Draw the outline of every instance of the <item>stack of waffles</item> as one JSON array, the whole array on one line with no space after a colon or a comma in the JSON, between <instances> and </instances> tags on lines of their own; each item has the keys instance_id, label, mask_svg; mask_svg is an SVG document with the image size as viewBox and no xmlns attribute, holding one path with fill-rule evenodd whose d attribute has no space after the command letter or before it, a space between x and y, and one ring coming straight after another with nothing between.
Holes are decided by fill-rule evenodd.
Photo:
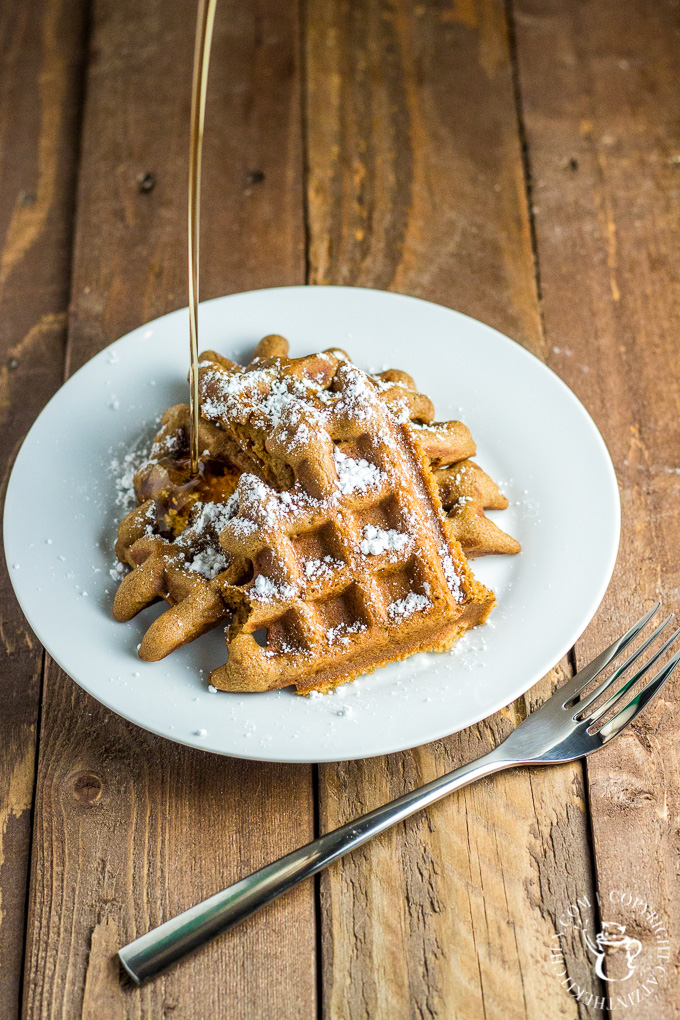
<instances>
[{"instance_id":1,"label":"stack of waffles","mask_svg":"<svg viewBox=\"0 0 680 1020\"><path fill-rule=\"evenodd\" d=\"M468 430L461 422L435 422L432 404L406 373L393 370L373 376L361 372L340 349L291 360L285 339L273 335L260 342L251 363L244 368L213 352L202 354L200 366L201 427L199 475L191 478L188 457L189 407L180 404L165 413L148 458L135 477L138 506L121 521L116 549L120 561L132 568L122 581L114 602L115 618L126 621L160 598L170 606L147 630L138 652L144 660L157 660L220 623L226 624L227 662L211 672L210 683L226 691L264 691L294 685L298 692L323 691L418 651L445 651L468 629L485 621L495 602L493 593L475 580L467 561L472 556L520 551L517 543L486 516L485 509L503 509L508 503L490 477L471 460L476 448Z\"/></svg>"}]
</instances>

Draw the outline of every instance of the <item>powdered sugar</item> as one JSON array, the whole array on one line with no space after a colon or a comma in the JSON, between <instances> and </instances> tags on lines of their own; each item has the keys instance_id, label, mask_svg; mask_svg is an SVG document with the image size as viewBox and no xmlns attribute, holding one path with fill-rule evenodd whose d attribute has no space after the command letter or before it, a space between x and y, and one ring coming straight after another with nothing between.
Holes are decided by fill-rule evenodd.
<instances>
[{"instance_id":1,"label":"powdered sugar","mask_svg":"<svg viewBox=\"0 0 680 1020\"><path fill-rule=\"evenodd\" d=\"M429 431L435 433L442 433L442 425L438 423L429 424L421 421L410 421L410 427L417 431Z\"/></svg>"},{"instance_id":2,"label":"powdered sugar","mask_svg":"<svg viewBox=\"0 0 680 1020\"><path fill-rule=\"evenodd\" d=\"M373 386L363 372L350 363L342 363L335 377L342 384L341 395L336 408L350 416L357 421L367 420L373 416L380 400Z\"/></svg>"},{"instance_id":3,"label":"powdered sugar","mask_svg":"<svg viewBox=\"0 0 680 1020\"><path fill-rule=\"evenodd\" d=\"M208 580L212 579L228 567L229 560L227 555L223 550L212 547L209 547L196 553L192 559L184 564L187 569L198 573Z\"/></svg>"},{"instance_id":4,"label":"powdered sugar","mask_svg":"<svg viewBox=\"0 0 680 1020\"><path fill-rule=\"evenodd\" d=\"M250 534L257 527L268 529L276 528L281 518L281 503L279 494L255 475L248 473L241 476L237 489L231 498L234 511L230 518L234 518L232 525L234 529L242 534ZM241 516L235 519L236 512Z\"/></svg>"},{"instance_id":5,"label":"powdered sugar","mask_svg":"<svg viewBox=\"0 0 680 1020\"><path fill-rule=\"evenodd\" d=\"M327 576L342 567L342 562L333 558L332 556L327 555L320 559L315 559L304 561L304 570L306 578L310 580L317 580Z\"/></svg>"},{"instance_id":6,"label":"powdered sugar","mask_svg":"<svg viewBox=\"0 0 680 1020\"><path fill-rule=\"evenodd\" d=\"M259 600L268 600L274 598L277 593L277 588L273 581L264 575L260 574L255 579L253 587L253 597Z\"/></svg>"},{"instance_id":7,"label":"powdered sugar","mask_svg":"<svg viewBox=\"0 0 680 1020\"><path fill-rule=\"evenodd\" d=\"M149 453L147 443L142 443L121 457L114 456L109 463L109 471L112 477L116 493L115 504L121 507L125 515L137 505L136 493L134 486L134 479L137 472L144 464L149 462ZM127 574L129 567L125 564L121 563L116 559L108 572L114 581L119 582ZM153 529L147 522L147 534L152 533Z\"/></svg>"},{"instance_id":8,"label":"powdered sugar","mask_svg":"<svg viewBox=\"0 0 680 1020\"><path fill-rule=\"evenodd\" d=\"M274 379L271 384L269 394L258 406L258 411L267 417L272 426L276 426L279 422L283 413L289 408L299 405L301 400L309 395L306 387L298 379L290 379L286 380Z\"/></svg>"},{"instance_id":9,"label":"powdered sugar","mask_svg":"<svg viewBox=\"0 0 680 1020\"><path fill-rule=\"evenodd\" d=\"M365 555L380 555L386 552L395 553L403 551L411 541L411 537L394 529L387 530L371 525L367 525L363 529L360 546L361 552Z\"/></svg>"},{"instance_id":10,"label":"powdered sugar","mask_svg":"<svg viewBox=\"0 0 680 1020\"><path fill-rule=\"evenodd\" d=\"M184 565L186 569L197 572L210 581L230 564L229 557L219 544L219 535L234 513L233 503L229 500L225 504L210 502L197 504L191 524L180 534L175 543L178 548L188 550L184 555Z\"/></svg>"},{"instance_id":11,"label":"powdered sugar","mask_svg":"<svg viewBox=\"0 0 680 1020\"><path fill-rule=\"evenodd\" d=\"M337 447L334 451L335 466L338 473L338 485L341 492L345 495L356 491L364 491L369 488L380 483L384 477L383 472L374 464L370 463L364 459L354 459L344 454Z\"/></svg>"},{"instance_id":12,"label":"powdered sugar","mask_svg":"<svg viewBox=\"0 0 680 1020\"><path fill-rule=\"evenodd\" d=\"M311 434L309 428L306 423L302 422L297 428L294 434L293 439L295 444L305 445L309 443L311 438Z\"/></svg>"},{"instance_id":13,"label":"powdered sugar","mask_svg":"<svg viewBox=\"0 0 680 1020\"><path fill-rule=\"evenodd\" d=\"M202 396L201 407L203 416L210 420L243 421L252 415L254 420L264 419L268 428L276 427L285 413L290 413L291 408L301 411L309 407L310 398L315 395L323 382L291 376L281 378L279 365L232 373L226 373L207 362L202 362L200 384Z\"/></svg>"},{"instance_id":14,"label":"powdered sugar","mask_svg":"<svg viewBox=\"0 0 680 1020\"><path fill-rule=\"evenodd\" d=\"M121 581L128 571L128 568L126 564L117 561L109 570L109 574L114 581Z\"/></svg>"},{"instance_id":15,"label":"powdered sugar","mask_svg":"<svg viewBox=\"0 0 680 1020\"><path fill-rule=\"evenodd\" d=\"M231 498L225 503L208 502L196 504L200 509L190 525L177 539L177 545L191 544L198 536L211 534L218 535L234 515L234 508Z\"/></svg>"},{"instance_id":16,"label":"powdered sugar","mask_svg":"<svg viewBox=\"0 0 680 1020\"><path fill-rule=\"evenodd\" d=\"M368 377L377 389L382 392L386 392L392 389L397 385L401 385L402 384L380 378L376 373L379 370L369 370L367 373ZM383 369L381 370L385 371L388 369Z\"/></svg>"},{"instance_id":17,"label":"powdered sugar","mask_svg":"<svg viewBox=\"0 0 680 1020\"><path fill-rule=\"evenodd\" d=\"M326 635L329 645L337 644L348 645L350 642L350 635L354 634L358 634L366 630L366 624L360 621L356 621L352 624L348 624L343 621L336 626L327 630Z\"/></svg>"},{"instance_id":18,"label":"powdered sugar","mask_svg":"<svg viewBox=\"0 0 680 1020\"><path fill-rule=\"evenodd\" d=\"M230 513L228 524L229 532L236 536L248 536L258 531L269 532L279 530L288 521L308 509L322 510L326 505L326 501L312 497L299 485L288 491L278 492L252 474L244 474L240 477L237 489L228 502Z\"/></svg>"},{"instance_id":19,"label":"powdered sugar","mask_svg":"<svg viewBox=\"0 0 680 1020\"><path fill-rule=\"evenodd\" d=\"M109 470L114 479L114 484L116 491L116 505L121 506L126 513L136 505L136 495L134 487L134 477L142 465L149 462L148 450L144 447L133 450L124 455L121 459L114 456L109 465Z\"/></svg>"},{"instance_id":20,"label":"powdered sugar","mask_svg":"<svg viewBox=\"0 0 680 1020\"><path fill-rule=\"evenodd\" d=\"M278 585L270 578L262 574L258 574L254 581L250 591L250 595L253 600L267 602L269 601L289 599L295 595L295 590L293 586L289 584Z\"/></svg>"},{"instance_id":21,"label":"powdered sugar","mask_svg":"<svg viewBox=\"0 0 680 1020\"><path fill-rule=\"evenodd\" d=\"M389 405L397 421L401 424L405 424L410 422L410 408L408 402L405 400L394 400L396 401L391 401Z\"/></svg>"},{"instance_id":22,"label":"powdered sugar","mask_svg":"<svg viewBox=\"0 0 680 1020\"><path fill-rule=\"evenodd\" d=\"M183 435L178 431L166 433L163 429L159 437L157 437L153 444L151 451L151 457L159 460L179 453L182 445ZM151 464L155 461L151 459Z\"/></svg>"},{"instance_id":23,"label":"powdered sugar","mask_svg":"<svg viewBox=\"0 0 680 1020\"><path fill-rule=\"evenodd\" d=\"M393 619L402 619L410 617L414 613L428 608L431 604L430 600L424 595L413 592L409 592L405 597L390 604L387 609L388 615Z\"/></svg>"},{"instance_id":24,"label":"powdered sugar","mask_svg":"<svg viewBox=\"0 0 680 1020\"><path fill-rule=\"evenodd\" d=\"M443 552L441 556L442 565L447 584L456 601L463 601L463 595L460 584L460 578L455 568L452 558L448 552Z\"/></svg>"}]
</instances>

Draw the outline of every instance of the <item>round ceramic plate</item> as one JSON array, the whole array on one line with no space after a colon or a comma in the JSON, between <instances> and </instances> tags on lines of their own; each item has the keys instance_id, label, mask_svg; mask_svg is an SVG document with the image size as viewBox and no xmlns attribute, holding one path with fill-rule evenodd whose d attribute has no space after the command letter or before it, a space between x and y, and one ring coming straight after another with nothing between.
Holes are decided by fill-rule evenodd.
<instances>
[{"instance_id":1,"label":"round ceramic plate","mask_svg":"<svg viewBox=\"0 0 680 1020\"><path fill-rule=\"evenodd\" d=\"M142 434L153 435L159 414L170 405L187 399L188 311L180 310L132 331L93 358L62 387L40 415L21 448L8 487L4 523L7 562L18 599L37 636L64 670L95 698L126 719L170 739L228 755L275 761L330 761L377 755L416 746L474 724L522 694L545 674L575 642L595 612L610 578L618 547L620 511L616 479L604 442L583 406L557 376L517 344L483 324L448 309L405 296L355 288L293 287L238 294L204 303L200 311L201 348L214 348L235 360L246 360L259 338L273 331L288 336L295 356L334 346L345 348L361 367L374 371L393 366L408 371L434 402L439 419L460 418L468 425L478 445L477 462L498 481L511 502L507 510L489 514L523 544L520 555L473 560L474 573L497 593L498 603L488 624L467 634L449 654L418 654L322 696L302 698L288 690L248 695L209 692L208 672L226 659L222 627L157 663L140 662L135 650L152 618L166 606L152 607L128 624L115 623L111 610L117 582L110 576L116 527L124 509L117 503L121 459Z\"/></svg>"}]
</instances>

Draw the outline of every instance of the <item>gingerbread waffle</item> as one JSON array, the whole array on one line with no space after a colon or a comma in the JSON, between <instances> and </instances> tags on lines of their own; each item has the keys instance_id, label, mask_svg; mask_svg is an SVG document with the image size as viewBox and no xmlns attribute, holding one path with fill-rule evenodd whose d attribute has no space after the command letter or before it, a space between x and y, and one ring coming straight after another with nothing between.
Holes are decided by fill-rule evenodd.
<instances>
[{"instance_id":1,"label":"gingerbread waffle","mask_svg":"<svg viewBox=\"0 0 680 1020\"><path fill-rule=\"evenodd\" d=\"M520 544L485 516L485 509L506 509L509 503L496 484L479 466L469 459L476 453L476 445L467 427L460 421L433 422L434 410L429 414L430 399L418 393L414 380L407 373L397 370L389 370L370 377L377 385L387 403L400 420L408 419L411 428L415 430L428 458L444 509L448 511L455 536L469 558L492 554L514 554L520 551Z\"/></svg>"},{"instance_id":2,"label":"gingerbread waffle","mask_svg":"<svg viewBox=\"0 0 680 1020\"><path fill-rule=\"evenodd\" d=\"M434 470L434 477L443 507L448 513L453 533L460 543L468 558L492 554L514 554L520 551L520 543L504 532L484 514L485 509L502 510L508 506L508 501L494 481L471 459L463 459L446 468Z\"/></svg>"},{"instance_id":3,"label":"gingerbread waffle","mask_svg":"<svg viewBox=\"0 0 680 1020\"><path fill-rule=\"evenodd\" d=\"M259 341L250 364L244 368L210 350L202 354L199 375L203 415L218 421L222 409L229 414L230 427L226 440L232 461L278 488L292 484L292 473L287 465L272 460L264 449L273 414L290 395L310 401L320 408L328 398L327 389L332 388L338 364L352 362L346 352L338 347L305 358L288 359L288 341L278 335L271 335ZM419 393L412 377L402 370L390 369L367 377L400 423L407 424L415 432L439 486L442 502L451 519L454 533L469 557L493 554L513 554L520 551L520 544L485 515L485 509L505 509L507 501L490 477L469 459L476 453L476 446L467 426L458 421L434 422L434 406L428 396Z\"/></svg>"},{"instance_id":4,"label":"gingerbread waffle","mask_svg":"<svg viewBox=\"0 0 680 1020\"><path fill-rule=\"evenodd\" d=\"M226 501L235 489L238 475L226 457L224 438L219 429L207 422L201 422L200 440L202 452L199 477L191 479L188 452L188 406L178 405L166 411L148 459L136 473L134 483L139 505L120 522L116 550L119 560L133 569L123 578L114 600L114 617L125 622L159 599L164 599L170 607L148 627L139 649L140 658L151 661L160 659L228 618L230 610L221 597L221 584L239 579L243 571L219 545L218 537L222 527Z\"/></svg>"},{"instance_id":5,"label":"gingerbread waffle","mask_svg":"<svg viewBox=\"0 0 680 1020\"><path fill-rule=\"evenodd\" d=\"M419 650L445 650L467 629L485 620L495 601L493 594L475 580L443 514L425 448L407 422L398 422L371 382L355 367L328 353L317 361L271 359L249 371L203 364L203 411L258 462L258 476L245 472L240 478L220 540L233 562L248 562L253 574L245 584L222 583L222 598L236 610L228 635L229 661L210 675L217 688L233 691L264 691L295 684L297 691L324 690ZM284 489L268 480L292 482Z\"/></svg>"},{"instance_id":6,"label":"gingerbread waffle","mask_svg":"<svg viewBox=\"0 0 680 1020\"><path fill-rule=\"evenodd\" d=\"M209 421L201 420L200 444L203 452L199 479L190 478L188 451L189 405L178 405L166 411L149 457L136 474L135 489L140 505L121 522L116 550L122 562L134 568L124 579L115 600L114 615L125 621L161 597L171 608L152 624L139 647L142 659L157 660L230 617L232 608L222 596L224 585L247 575L248 563L232 561L218 543L219 524L223 521L224 503L236 486L239 470L254 471L280 489L294 484L294 469L284 459L274 458L265 450L271 413L284 403L290 388L322 410L332 397L337 369L350 358L338 348L295 361L287 359L288 343L283 337L271 336L260 342L250 365L246 369L212 352L202 355L202 382L206 368L218 370L226 388L239 390L243 373L258 372L247 380L255 403L264 405L257 432L248 416L241 415L240 430L236 435ZM391 370L367 377L400 423L414 431L424 467L429 466L451 520L447 526L469 555L518 551L519 545L484 516L483 509L508 505L493 482L468 459L476 450L468 429L460 422L433 423L434 409L430 400L418 392L412 378L406 372ZM478 483L471 487L469 464Z\"/></svg>"}]
</instances>

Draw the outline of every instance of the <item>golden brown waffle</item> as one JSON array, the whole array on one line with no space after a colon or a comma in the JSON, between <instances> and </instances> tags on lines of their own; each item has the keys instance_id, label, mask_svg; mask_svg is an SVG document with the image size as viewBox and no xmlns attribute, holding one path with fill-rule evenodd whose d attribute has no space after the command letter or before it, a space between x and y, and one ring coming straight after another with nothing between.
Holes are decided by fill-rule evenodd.
<instances>
[{"instance_id":1,"label":"golden brown waffle","mask_svg":"<svg viewBox=\"0 0 680 1020\"><path fill-rule=\"evenodd\" d=\"M244 368L209 350L201 355L200 382L203 414L218 421L221 408L229 413L230 427L225 440L232 461L246 471L251 471L278 489L292 485L292 472L288 466L272 457L265 448L273 410L283 401L288 388L317 407L323 407L339 364L351 362L347 352L337 348L299 359L288 359L289 344L282 336L272 335L260 340L250 364ZM439 484L445 486L441 502L450 513L454 534L469 557L520 552L520 544L485 516L484 510L506 508L508 503L488 475L475 465L468 471L469 460L477 451L468 427L458 421L434 422L434 408L430 399L419 392L412 377L403 371L391 369L368 377L397 419L413 429ZM471 485L473 470L478 485ZM481 491L479 486L482 476L486 480ZM457 495L453 480L459 478ZM449 467L453 473L449 474L441 469Z\"/></svg>"},{"instance_id":2,"label":"golden brown waffle","mask_svg":"<svg viewBox=\"0 0 680 1020\"><path fill-rule=\"evenodd\" d=\"M125 622L154 602L164 598L170 608L153 622L144 636L139 651L142 660L158 660L228 618L230 613L221 596L221 584L239 579L243 571L221 548L218 540L227 499L235 489L238 475L226 459L223 437L219 430L207 422L200 423L201 473L197 479L191 479L188 455L188 406L180 405L168 409L162 419L162 426L153 443L149 459L135 475L135 489L140 505L126 516L120 524L116 549L119 560L133 568L123 579L114 599L114 617Z\"/></svg>"},{"instance_id":3,"label":"golden brown waffle","mask_svg":"<svg viewBox=\"0 0 680 1020\"><path fill-rule=\"evenodd\" d=\"M461 549L442 514L425 447L407 421L399 423L369 379L354 366L330 354L313 359L265 359L249 371L204 358L202 369L202 413L222 427L273 485L250 473L241 476L220 541L233 561L250 563L253 577L244 584L222 584L223 601L236 607L228 638L229 661L210 675L217 688L234 691L264 691L295 684L298 691L323 690L419 650L447 649L466 629L484 621L494 603L494 595L473 578ZM267 634L262 646L255 638L259 631ZM280 492L283 477L291 483Z\"/></svg>"},{"instance_id":4,"label":"golden brown waffle","mask_svg":"<svg viewBox=\"0 0 680 1020\"><path fill-rule=\"evenodd\" d=\"M514 554L520 552L520 543L504 532L484 514L484 509L503 510L509 503L494 481L472 460L464 459L448 467L435 470L434 475L443 507L447 510L453 533L461 544L468 558L497 553Z\"/></svg>"},{"instance_id":5,"label":"golden brown waffle","mask_svg":"<svg viewBox=\"0 0 680 1020\"><path fill-rule=\"evenodd\" d=\"M454 534L468 557L495 554L514 554L520 551L519 543L504 532L484 514L485 509L506 509L508 502L492 479L470 459L476 452L476 446L468 429L461 421L433 422L434 412L430 399L418 393L414 380L407 373L397 370L389 370L370 377L378 386L384 399L401 420L408 419L428 456L443 506L448 511Z\"/></svg>"},{"instance_id":6,"label":"golden brown waffle","mask_svg":"<svg viewBox=\"0 0 680 1020\"><path fill-rule=\"evenodd\" d=\"M217 541L225 502L236 486L239 470L255 471L279 489L292 486L296 474L284 458L275 458L265 449L270 424L267 413L248 417L231 423L232 433L209 421L201 420L200 444L203 454L200 479L190 479L188 452L189 405L178 405L165 412L148 460L136 473L135 488L140 505L121 522L116 550L121 561L134 568L124 579L115 600L114 615L124 621L162 597L172 607L152 624L139 647L142 659L158 659L229 618L232 611L222 595L225 585L245 577L249 564L228 557ZM475 452L475 445L466 426L459 422L433 423L434 410L430 399L418 392L412 378L404 372L391 370L367 377L401 424L412 430L425 468L429 465L451 519L448 529L469 555L517 551L520 546L484 516L484 508L499 508L507 503L489 477L467 459ZM252 403L281 402L281 382L303 393L308 404L323 409L332 396L337 370L350 357L338 349L296 360L287 359L288 342L279 336L269 336L259 343L251 364L245 369L212 352L202 355L202 382L207 368L219 371L221 380L233 378L240 384L245 373L258 373L248 379ZM472 470L477 484L471 487Z\"/></svg>"}]
</instances>

